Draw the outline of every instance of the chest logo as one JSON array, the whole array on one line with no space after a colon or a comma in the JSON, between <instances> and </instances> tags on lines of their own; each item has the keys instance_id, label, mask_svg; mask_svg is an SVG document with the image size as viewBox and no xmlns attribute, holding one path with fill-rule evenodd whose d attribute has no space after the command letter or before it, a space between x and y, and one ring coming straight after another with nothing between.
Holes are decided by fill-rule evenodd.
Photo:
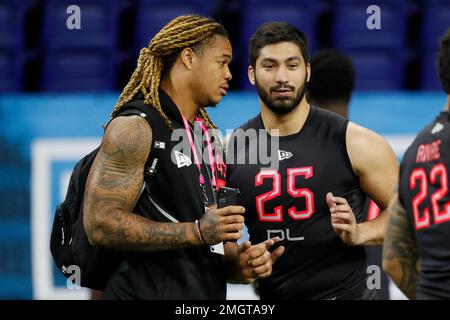
<instances>
[{"instance_id":1,"label":"chest logo","mask_svg":"<svg viewBox=\"0 0 450 320\"><path fill-rule=\"evenodd\" d=\"M437 122L439 123L435 123L437 124L432 128L431 133L434 134L442 130L444 127L441 123Z\"/></svg>"},{"instance_id":2,"label":"chest logo","mask_svg":"<svg viewBox=\"0 0 450 320\"><path fill-rule=\"evenodd\" d=\"M177 164L177 167L180 168L186 166L190 166L192 163L191 158L186 155L178 151L174 151L175 156Z\"/></svg>"},{"instance_id":3,"label":"chest logo","mask_svg":"<svg viewBox=\"0 0 450 320\"><path fill-rule=\"evenodd\" d=\"M290 152L281 150L278 150L278 154L279 160L280 161L291 158L294 155Z\"/></svg>"}]
</instances>

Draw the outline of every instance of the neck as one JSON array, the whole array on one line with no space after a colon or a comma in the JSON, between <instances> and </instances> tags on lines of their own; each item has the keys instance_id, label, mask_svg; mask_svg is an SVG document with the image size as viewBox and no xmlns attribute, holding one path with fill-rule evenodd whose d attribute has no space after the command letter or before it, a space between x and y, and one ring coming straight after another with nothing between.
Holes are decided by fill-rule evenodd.
<instances>
[{"instance_id":1,"label":"neck","mask_svg":"<svg viewBox=\"0 0 450 320\"><path fill-rule=\"evenodd\" d=\"M297 133L301 130L304 124L309 113L310 107L304 96L297 108L296 108L289 113L281 115L277 114L272 111L260 100L261 106L261 115L265 128L270 134L272 130L278 130L278 134L276 133L270 135L286 136Z\"/></svg>"},{"instance_id":2,"label":"neck","mask_svg":"<svg viewBox=\"0 0 450 320\"><path fill-rule=\"evenodd\" d=\"M188 87L183 84L187 81L180 81L176 78L175 73L171 72L169 76L164 77L161 80L160 88L166 92L171 98L174 102L178 108L181 114L191 123L193 123L198 110L198 108Z\"/></svg>"},{"instance_id":3,"label":"neck","mask_svg":"<svg viewBox=\"0 0 450 320\"><path fill-rule=\"evenodd\" d=\"M444 111L449 112L450 112L450 95L447 95L447 99Z\"/></svg>"}]
</instances>

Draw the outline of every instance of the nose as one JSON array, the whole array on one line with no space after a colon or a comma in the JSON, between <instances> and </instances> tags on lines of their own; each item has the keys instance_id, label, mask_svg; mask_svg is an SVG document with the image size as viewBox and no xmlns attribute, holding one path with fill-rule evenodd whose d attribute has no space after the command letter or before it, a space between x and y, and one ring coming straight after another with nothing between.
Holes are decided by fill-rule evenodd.
<instances>
[{"instance_id":1,"label":"nose","mask_svg":"<svg viewBox=\"0 0 450 320\"><path fill-rule=\"evenodd\" d=\"M232 75L230 70L228 66L226 66L226 68L224 78L228 81L230 81L232 79Z\"/></svg>"},{"instance_id":2,"label":"nose","mask_svg":"<svg viewBox=\"0 0 450 320\"><path fill-rule=\"evenodd\" d=\"M287 80L287 75L286 68L283 66L281 66L277 69L276 74L276 79L275 77L276 82L281 83L285 83L289 80Z\"/></svg>"}]
</instances>

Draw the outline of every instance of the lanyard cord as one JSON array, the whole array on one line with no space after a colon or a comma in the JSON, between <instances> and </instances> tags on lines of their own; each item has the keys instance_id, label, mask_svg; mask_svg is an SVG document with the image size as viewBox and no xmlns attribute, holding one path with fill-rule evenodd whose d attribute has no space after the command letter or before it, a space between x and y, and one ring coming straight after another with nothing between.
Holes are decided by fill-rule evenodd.
<instances>
[{"instance_id":1,"label":"lanyard cord","mask_svg":"<svg viewBox=\"0 0 450 320\"><path fill-rule=\"evenodd\" d=\"M205 136L207 141L207 146L209 157L209 163L211 171L212 177L213 178L210 177L211 182L213 187L216 187L215 168L215 159L212 147L211 138L207 129L204 123L201 118L197 116L197 120L196 120L200 125Z\"/></svg>"},{"instance_id":2,"label":"lanyard cord","mask_svg":"<svg viewBox=\"0 0 450 320\"><path fill-rule=\"evenodd\" d=\"M210 171L206 165L206 168L205 166L206 171L209 181L211 181L211 192L213 196L214 202L215 203L217 203L215 188L214 184L213 186L213 181L215 181L215 176L211 177ZM199 145L197 140L193 140L195 141L195 145L200 151L201 149ZM211 173L214 174L214 171L210 170L212 171ZM207 198L208 198L206 194L205 192L206 199Z\"/></svg>"},{"instance_id":3,"label":"lanyard cord","mask_svg":"<svg viewBox=\"0 0 450 320\"><path fill-rule=\"evenodd\" d=\"M209 171L206 170L210 179L211 184L214 196L214 187L216 186L215 171L215 167L214 169L215 164L213 152L209 133L200 117L196 116L196 120L200 125L204 134L205 134L208 152L210 166L212 174L212 179L209 175ZM191 149L193 153L195 165L196 165L199 172L199 182L202 187L206 184L202 173L200 164L197 153L196 146L197 145L193 138L190 127L187 120L180 112L184 124L185 130L189 140ZM202 150L200 147L200 151Z\"/></svg>"}]
</instances>

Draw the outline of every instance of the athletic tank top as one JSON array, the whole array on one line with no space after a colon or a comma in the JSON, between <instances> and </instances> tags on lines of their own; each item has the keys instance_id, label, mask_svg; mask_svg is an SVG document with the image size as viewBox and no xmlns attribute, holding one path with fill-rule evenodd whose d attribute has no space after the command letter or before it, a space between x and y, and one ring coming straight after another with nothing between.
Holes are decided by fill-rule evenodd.
<instances>
[{"instance_id":1,"label":"athletic tank top","mask_svg":"<svg viewBox=\"0 0 450 320\"><path fill-rule=\"evenodd\" d=\"M326 201L326 193L331 192L336 196L346 198L359 220L365 197L359 186L359 181L352 168L346 149L346 132L349 121L338 115L312 105L304 125L298 133L280 137L267 135L260 115L256 116L238 129L231 137L227 153L227 186L241 189L241 204L246 208L245 217L251 242L255 244L275 236L280 236L283 240L279 243L287 249L273 267L273 275L258 282L261 299L351 299L360 297L366 288L366 259L364 247L348 246L332 230L330 214ZM271 165L267 163L267 158L258 156L255 162L255 154L270 154L272 160ZM251 131L257 131L256 138Z\"/></svg>"}]
</instances>

